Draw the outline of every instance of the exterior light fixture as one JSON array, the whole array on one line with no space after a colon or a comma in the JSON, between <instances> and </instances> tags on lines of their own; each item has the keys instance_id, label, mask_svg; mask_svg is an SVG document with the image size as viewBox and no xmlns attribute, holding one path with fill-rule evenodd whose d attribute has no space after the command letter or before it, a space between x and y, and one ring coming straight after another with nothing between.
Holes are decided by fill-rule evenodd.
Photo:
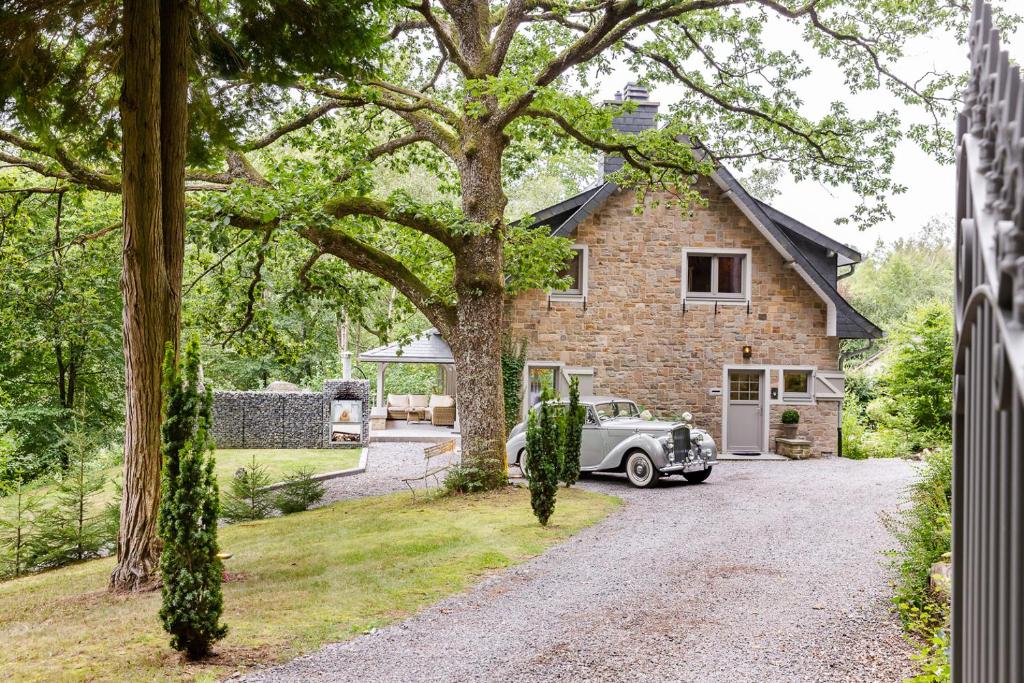
<instances>
[{"instance_id":1,"label":"exterior light fixture","mask_svg":"<svg viewBox=\"0 0 1024 683\"><path fill-rule=\"evenodd\" d=\"M742 354L744 359L750 359L752 356L752 345L744 345L742 348Z\"/></svg>"}]
</instances>

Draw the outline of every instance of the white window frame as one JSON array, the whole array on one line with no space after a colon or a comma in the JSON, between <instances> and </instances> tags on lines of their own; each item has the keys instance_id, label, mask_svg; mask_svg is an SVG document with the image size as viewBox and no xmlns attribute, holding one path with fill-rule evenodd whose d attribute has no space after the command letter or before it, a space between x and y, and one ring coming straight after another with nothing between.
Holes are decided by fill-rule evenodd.
<instances>
[{"instance_id":1,"label":"white window frame","mask_svg":"<svg viewBox=\"0 0 1024 683\"><path fill-rule=\"evenodd\" d=\"M752 249L723 248L683 248L681 262L681 303L702 303L730 305L745 305L750 301L752 286ZM742 276L743 288L742 292L738 295L701 292L689 292L688 271L687 266L689 254L704 256L743 256L743 272ZM717 287L718 265L718 259L713 259L712 264L711 282L713 288Z\"/></svg>"},{"instance_id":2,"label":"white window frame","mask_svg":"<svg viewBox=\"0 0 1024 683\"><path fill-rule=\"evenodd\" d=\"M573 301L582 301L586 299L588 294L589 249L587 244L573 244L571 248L581 253L580 264L580 275L579 290L552 291L549 296L552 300Z\"/></svg>"},{"instance_id":3,"label":"white window frame","mask_svg":"<svg viewBox=\"0 0 1024 683\"><path fill-rule=\"evenodd\" d=\"M814 403L814 393L816 369L812 367L790 366L784 366L780 371L779 377L781 401L785 403ZM794 373L802 373L807 375L807 392L794 393L785 391L785 375L787 372Z\"/></svg>"}]
</instances>

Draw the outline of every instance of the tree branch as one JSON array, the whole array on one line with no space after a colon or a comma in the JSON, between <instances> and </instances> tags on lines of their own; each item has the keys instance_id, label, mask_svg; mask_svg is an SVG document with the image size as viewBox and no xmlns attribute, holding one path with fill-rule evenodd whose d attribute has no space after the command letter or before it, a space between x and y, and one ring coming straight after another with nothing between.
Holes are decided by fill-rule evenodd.
<instances>
[{"instance_id":1,"label":"tree branch","mask_svg":"<svg viewBox=\"0 0 1024 683\"><path fill-rule=\"evenodd\" d=\"M362 196L336 198L326 203L324 207L325 212L337 218L356 216L374 217L396 223L414 229L435 239L443 244L454 253L460 242L453 236L444 222L432 218L423 213L394 206L388 202Z\"/></svg>"},{"instance_id":2,"label":"tree branch","mask_svg":"<svg viewBox=\"0 0 1024 683\"><path fill-rule=\"evenodd\" d=\"M315 245L320 251L336 256L358 269L369 273L391 284L419 309L444 333L456 325L454 308L442 301L417 277L402 263L384 252L364 243L337 229L326 227L311 226L298 230L299 234Z\"/></svg>"}]
</instances>

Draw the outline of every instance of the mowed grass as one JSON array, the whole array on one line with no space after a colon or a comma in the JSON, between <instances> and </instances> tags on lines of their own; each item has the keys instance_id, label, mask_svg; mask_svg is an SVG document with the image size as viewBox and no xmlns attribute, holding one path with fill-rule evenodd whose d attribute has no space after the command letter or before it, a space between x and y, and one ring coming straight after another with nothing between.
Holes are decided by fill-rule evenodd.
<instances>
[{"instance_id":1,"label":"mowed grass","mask_svg":"<svg viewBox=\"0 0 1024 683\"><path fill-rule=\"evenodd\" d=\"M329 449L218 449L215 453L215 472L221 489L225 490L237 470L242 467L249 468L255 455L257 464L265 467L272 483L280 482L288 475L301 468L307 468L317 474L351 469L358 465L362 448L333 448Z\"/></svg>"},{"instance_id":2,"label":"mowed grass","mask_svg":"<svg viewBox=\"0 0 1024 683\"><path fill-rule=\"evenodd\" d=\"M252 466L254 456L257 464L264 467L272 483L279 483L288 475L302 468L306 468L317 474L340 471L357 467L362 452L362 448L336 448L332 449L219 449L215 451L215 471L221 492L227 491L235 472L240 468ZM116 499L116 482L120 481L122 469L121 464L104 468L105 486L92 500L93 509L100 509ZM51 481L44 478L30 488L31 495L45 496L53 487ZM0 497L0 513L7 506L13 505L13 500L9 497Z\"/></svg>"},{"instance_id":3,"label":"mowed grass","mask_svg":"<svg viewBox=\"0 0 1024 683\"><path fill-rule=\"evenodd\" d=\"M159 592L130 596L111 596L104 591L113 560L97 560L0 584L0 670L15 681L143 681L214 680L257 663L279 662L309 651L326 642L342 640L402 618L450 594L463 590L482 574L523 561L604 517L620 503L617 498L574 489L560 489L555 513L547 529L536 523L526 489L509 487L493 494L413 500L408 493L340 502L309 512L221 528L221 550L234 554L225 567L232 575L224 586L225 622L230 628L228 636L216 646L216 656L205 664L185 664L170 647L158 621Z\"/></svg>"}]
</instances>

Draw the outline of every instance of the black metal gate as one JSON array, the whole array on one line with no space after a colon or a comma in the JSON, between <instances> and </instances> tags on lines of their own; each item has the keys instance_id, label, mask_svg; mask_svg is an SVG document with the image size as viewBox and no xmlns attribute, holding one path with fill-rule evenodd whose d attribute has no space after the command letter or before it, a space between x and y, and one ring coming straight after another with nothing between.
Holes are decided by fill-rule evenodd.
<instances>
[{"instance_id":1,"label":"black metal gate","mask_svg":"<svg viewBox=\"0 0 1024 683\"><path fill-rule=\"evenodd\" d=\"M993 24L991 6L984 0L976 0L970 32L971 73L958 126L958 151L956 349L954 395L952 674L953 682L1024 682L1024 453L1022 388L1024 384L1024 94L1019 67L1011 65L1006 52L1000 49L1000 34Z\"/></svg>"}]
</instances>

